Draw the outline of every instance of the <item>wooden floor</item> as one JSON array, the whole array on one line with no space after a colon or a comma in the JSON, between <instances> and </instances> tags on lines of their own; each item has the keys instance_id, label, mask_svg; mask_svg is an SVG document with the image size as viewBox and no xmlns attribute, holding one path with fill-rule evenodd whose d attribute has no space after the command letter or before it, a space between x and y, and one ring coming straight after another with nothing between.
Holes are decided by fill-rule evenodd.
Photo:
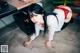
<instances>
[{"instance_id":1,"label":"wooden floor","mask_svg":"<svg viewBox=\"0 0 80 53\"><path fill-rule=\"evenodd\" d=\"M43 36L40 34L42 36L40 36L36 39L35 39L33 43L33 47L31 48L27 48L22 45L24 40L25 39L27 35L23 32L17 27L11 27L16 24L12 24L12 26L9 26L3 30L2 29L2 33L0 33L0 44L7 44L9 47L9 52L7 53L80 53L80 32L77 32L78 25L77 27L77 25L73 23L74 24L71 24L66 28L62 31L55 34L54 37L54 41L52 41L53 43L54 48L52 48L48 49L44 47L44 41L45 41Z\"/></svg>"}]
</instances>

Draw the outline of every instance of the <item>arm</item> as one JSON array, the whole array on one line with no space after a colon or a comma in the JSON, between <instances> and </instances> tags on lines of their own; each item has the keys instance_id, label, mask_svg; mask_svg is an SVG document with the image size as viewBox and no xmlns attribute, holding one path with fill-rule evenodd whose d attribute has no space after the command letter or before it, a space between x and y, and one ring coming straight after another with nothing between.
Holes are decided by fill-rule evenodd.
<instances>
[{"instance_id":1,"label":"arm","mask_svg":"<svg viewBox=\"0 0 80 53\"><path fill-rule=\"evenodd\" d=\"M39 36L40 29L38 25L36 23L35 26L35 35L34 33L31 37L31 40L33 40L38 36Z\"/></svg>"}]
</instances>

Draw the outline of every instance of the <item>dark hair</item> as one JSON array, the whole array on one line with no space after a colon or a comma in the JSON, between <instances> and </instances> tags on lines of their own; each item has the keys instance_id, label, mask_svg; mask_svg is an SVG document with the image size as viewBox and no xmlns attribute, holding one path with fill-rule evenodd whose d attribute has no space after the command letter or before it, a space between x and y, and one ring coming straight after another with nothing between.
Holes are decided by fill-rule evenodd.
<instances>
[{"instance_id":1,"label":"dark hair","mask_svg":"<svg viewBox=\"0 0 80 53\"><path fill-rule=\"evenodd\" d=\"M37 14L44 14L45 11L44 10L39 4L33 3L35 4L30 5L28 9L29 13L32 13L33 12Z\"/></svg>"},{"instance_id":2,"label":"dark hair","mask_svg":"<svg viewBox=\"0 0 80 53\"><path fill-rule=\"evenodd\" d=\"M46 33L46 30L47 30L47 23L46 22L45 14L46 14L45 10L43 9L43 7L40 6L40 5L35 3L31 5L28 7L28 12L30 14L31 13L32 14L32 12L36 13L36 14L44 14L43 19L44 20L44 24L46 25L44 26L45 27L44 33ZM30 15L31 16L31 15ZM30 18L31 18L31 17Z\"/></svg>"}]
</instances>

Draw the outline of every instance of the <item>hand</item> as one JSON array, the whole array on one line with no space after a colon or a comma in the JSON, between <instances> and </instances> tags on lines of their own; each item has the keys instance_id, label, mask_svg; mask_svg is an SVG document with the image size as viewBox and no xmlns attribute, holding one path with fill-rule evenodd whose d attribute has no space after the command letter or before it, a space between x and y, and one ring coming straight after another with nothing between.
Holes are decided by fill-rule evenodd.
<instances>
[{"instance_id":1,"label":"hand","mask_svg":"<svg viewBox=\"0 0 80 53\"><path fill-rule=\"evenodd\" d=\"M25 42L23 43L24 47L32 48L32 42L28 41L30 42Z\"/></svg>"},{"instance_id":2,"label":"hand","mask_svg":"<svg viewBox=\"0 0 80 53\"><path fill-rule=\"evenodd\" d=\"M45 43L45 47L48 48L52 48L52 46L51 41L46 41Z\"/></svg>"}]
</instances>

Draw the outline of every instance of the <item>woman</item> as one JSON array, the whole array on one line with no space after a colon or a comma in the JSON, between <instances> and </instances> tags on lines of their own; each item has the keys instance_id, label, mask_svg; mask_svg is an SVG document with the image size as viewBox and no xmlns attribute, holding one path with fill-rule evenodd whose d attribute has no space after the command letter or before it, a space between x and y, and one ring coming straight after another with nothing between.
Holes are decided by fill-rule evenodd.
<instances>
[{"instance_id":1,"label":"woman","mask_svg":"<svg viewBox=\"0 0 80 53\"><path fill-rule=\"evenodd\" d=\"M46 28L48 31L48 37L46 41L45 42L45 46L49 48L52 47L51 41L53 40L54 33L58 31L61 31L62 27L63 27L64 23L68 23L71 19L72 15L72 13L71 9L67 6L59 5L61 6L56 7L52 13L46 13L45 15L45 12L41 5L35 3L35 4L30 5L28 9L28 12L30 16L31 21L34 23L35 27L35 33L33 33L29 39L28 43L27 41L24 42L24 46L31 46L32 42L39 34L40 30L44 30L44 32Z\"/></svg>"},{"instance_id":2,"label":"woman","mask_svg":"<svg viewBox=\"0 0 80 53\"><path fill-rule=\"evenodd\" d=\"M28 9L28 13L29 11L31 21L35 24L35 33L33 33L33 34L29 39L29 41L24 43L25 47L27 44L27 46L31 46L32 41L39 35L39 31L42 30L46 31L44 30L47 29L48 31L48 36L46 41L45 42L45 46L49 48L52 47L52 43L51 42L53 39L54 33L57 31L61 31L62 27L63 27L64 23L68 23L70 21L72 14L72 12L70 8L66 6L62 6L62 5L57 7L57 9L56 7L52 13L46 13L45 15L45 12L43 8L38 4L32 4Z\"/></svg>"}]
</instances>

